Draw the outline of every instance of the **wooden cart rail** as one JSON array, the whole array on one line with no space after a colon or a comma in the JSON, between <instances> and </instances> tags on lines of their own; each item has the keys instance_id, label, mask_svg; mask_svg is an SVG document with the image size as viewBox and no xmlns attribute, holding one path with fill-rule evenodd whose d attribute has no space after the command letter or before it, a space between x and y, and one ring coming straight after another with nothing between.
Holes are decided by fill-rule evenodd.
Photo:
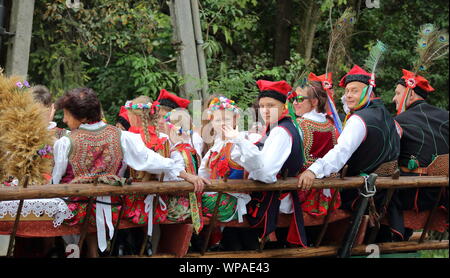
<instances>
[{"instance_id":1,"label":"wooden cart rail","mask_svg":"<svg viewBox=\"0 0 450 278\"><path fill-rule=\"evenodd\" d=\"M122 186L117 186L98 184L63 184L20 187L0 187L0 201L79 196L87 196L91 198L97 196L106 196L128 194L176 194L192 192L194 188L189 182L145 182ZM297 190L297 178L287 178L272 184L265 184L257 181L247 180L213 180L211 185L205 185L204 192L241 192L264 191ZM187 256L236 257L242 256L247 257L304 257L331 256L336 254L337 247L331 246L319 247L320 240L315 248L299 249L268 250L263 252L229 252L211 253L205 254L206 243L200 255L186 254ZM445 176L422 176L420 177L400 177L396 179L389 177L378 177L376 184L377 189L394 188L440 187L444 188L449 186L449 178ZM418 245L418 242L408 242L383 245L380 253L395 251L403 251L427 249L448 249L448 241L434 242L423 242L429 227L427 222ZM349 177L347 178L328 178L315 180L313 187L318 189L329 188L361 188L365 181L363 177ZM8 252L9 257L12 253L12 245L20 218L16 217ZM353 254L364 254L360 246L353 248ZM325 231L329 219L325 219L323 231ZM210 233L215 224L214 218L208 233ZM431 223L432 212L426 221ZM81 235L85 235L87 230L85 226ZM78 244L82 246L83 240Z\"/></svg>"},{"instance_id":2,"label":"wooden cart rail","mask_svg":"<svg viewBox=\"0 0 450 278\"><path fill-rule=\"evenodd\" d=\"M9 200L79 196L105 196L137 193L146 194L173 194L193 192L193 185L187 182L181 182L154 182L134 183L130 185L121 186L84 184L60 184L40 186L28 186L27 188L17 187L0 187L0 201ZM297 190L297 178L288 178L272 184L265 184L257 181L249 180L230 180L226 181L218 180L213 180L211 185L206 185L204 191L207 192L240 192L263 191L292 190ZM449 178L445 176L423 176L421 177L401 177L395 180L390 177L378 177L376 183L377 189L388 188L436 187L449 186ZM348 177L343 179L339 178L328 178L315 180L313 187L318 189L325 188L359 188L364 182L364 177Z\"/></svg>"},{"instance_id":3,"label":"wooden cart rail","mask_svg":"<svg viewBox=\"0 0 450 278\"><path fill-rule=\"evenodd\" d=\"M339 246L323 246L319 247L299 248L290 248L266 250L264 252L254 251L240 251L218 252L208 252L203 255L199 253L189 253L184 257L189 258L271 258L300 258L323 257L334 257L338 250ZM444 240L440 241L434 240L430 240L419 244L417 241L398 242L380 243L376 244L379 249L379 254L394 253L415 251L422 250L430 250L449 249L449 240ZM371 254L370 246L366 245L359 245L352 248L352 255L365 255L367 256ZM174 258L177 256L170 254L157 254L147 258ZM145 258L142 256L123 256L126 258Z\"/></svg>"}]
</instances>

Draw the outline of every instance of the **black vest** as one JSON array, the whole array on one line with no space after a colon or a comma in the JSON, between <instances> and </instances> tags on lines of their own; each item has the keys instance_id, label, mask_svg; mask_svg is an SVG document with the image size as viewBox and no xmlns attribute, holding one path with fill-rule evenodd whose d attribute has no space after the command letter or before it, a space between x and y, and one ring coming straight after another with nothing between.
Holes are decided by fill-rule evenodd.
<instances>
[{"instance_id":1,"label":"black vest","mask_svg":"<svg viewBox=\"0 0 450 278\"><path fill-rule=\"evenodd\" d=\"M376 99L371 101L368 107L354 112L353 114L359 116L365 123L367 130L366 138L352 155L348 161L348 176L354 176L363 173L369 174L378 168L382 164L390 161L397 160L400 152L400 138L397 132L395 122L380 99Z\"/></svg>"},{"instance_id":2,"label":"black vest","mask_svg":"<svg viewBox=\"0 0 450 278\"><path fill-rule=\"evenodd\" d=\"M399 165L407 167L410 159L419 161L419 167L427 167L432 161L434 156L449 153L448 137L449 135L449 112L430 105L423 100L420 100L413 103L406 111L394 118L399 123L403 130L399 160ZM392 230L396 231L396 240L408 240L409 236L405 229L402 211L411 209L421 211L429 210L433 208L440 192L441 188L437 187L429 187L427 188L413 188L397 189L391 200L389 208L390 213L389 218ZM442 205L448 209L449 203L448 190L444 190L438 206ZM416 176L419 174L402 172L402 175L411 176Z\"/></svg>"},{"instance_id":3,"label":"black vest","mask_svg":"<svg viewBox=\"0 0 450 278\"><path fill-rule=\"evenodd\" d=\"M303 166L304 160L301 147L302 141L298 130L295 126L290 117L285 117L278 121L278 126L285 129L290 135L292 139L292 145L290 154L280 170L279 174L283 175L287 170L287 177L294 177L298 175L302 166ZM263 147L266 140L270 133L270 126L266 131L265 135L261 139L256 145L261 150Z\"/></svg>"},{"instance_id":4,"label":"black vest","mask_svg":"<svg viewBox=\"0 0 450 278\"><path fill-rule=\"evenodd\" d=\"M263 230L260 237L266 236L276 230L279 212L280 200L280 191L267 191L263 192L251 192L252 199L247 205L248 213L246 217L251 226L256 227L263 222ZM292 139L292 143L291 152L288 158L283 165L279 173L282 177L286 173L288 177L293 177L297 176L304 162L301 145L302 141L298 130L295 126L290 117L285 117L278 122L278 126L284 128L290 135ZM298 195L296 191L288 191L285 193L291 193L294 210L286 240L291 243L307 246L306 233L304 227L303 215ZM261 149L270 133L270 129L268 128L265 135L256 145Z\"/></svg>"},{"instance_id":5,"label":"black vest","mask_svg":"<svg viewBox=\"0 0 450 278\"><path fill-rule=\"evenodd\" d=\"M426 167L431 163L434 156L449 153L449 147L448 143L449 137L449 112L438 108L429 104L422 100L413 103L406 111L394 118L399 123L403 130L403 134L401 140L401 149L399 159L399 165L407 167L408 163L412 156L416 158L419 162L419 167Z\"/></svg>"}]
</instances>

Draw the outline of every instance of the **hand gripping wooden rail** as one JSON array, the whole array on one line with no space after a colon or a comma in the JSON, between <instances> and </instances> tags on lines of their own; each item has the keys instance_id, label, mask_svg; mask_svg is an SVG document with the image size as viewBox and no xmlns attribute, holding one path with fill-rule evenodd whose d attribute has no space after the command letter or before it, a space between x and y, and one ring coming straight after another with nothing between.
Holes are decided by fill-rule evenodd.
<instances>
[{"instance_id":1,"label":"hand gripping wooden rail","mask_svg":"<svg viewBox=\"0 0 450 278\"><path fill-rule=\"evenodd\" d=\"M192 192L194 188L192 184L184 182L152 182L134 183L130 185L118 186L99 184L95 186L92 184L60 184L40 186L28 186L27 188L15 187L0 187L0 201L41 198L48 198L78 196L105 196L137 193L148 194L153 194L157 193L162 194L175 194ZM204 192L240 192L263 191L292 190L297 190L297 178L288 178L285 180L280 180L276 183L270 184L265 184L257 181L249 180L229 180L226 182L219 180L213 180L211 185L205 185ZM448 187L449 178L444 176L427 176L425 177L401 177L395 180L389 177L378 177L376 184L377 189L386 188L439 187L444 186ZM359 188L364 182L364 177L348 177L343 179L337 178L328 178L315 180L312 188L322 189L323 188Z\"/></svg>"},{"instance_id":2,"label":"hand gripping wooden rail","mask_svg":"<svg viewBox=\"0 0 450 278\"><path fill-rule=\"evenodd\" d=\"M145 194L179 194L193 191L193 185L186 182L145 182L122 186L117 186L98 184L67 184L45 185L22 187L0 187L0 201L77 196L96 196L117 195L138 193ZM213 180L211 185L205 185L204 192L241 192L264 191L297 190L297 178L288 178L272 184L267 184L250 180ZM265 250L264 252L251 251L241 252L211 252L204 254L205 257L300 257L333 256L336 252L337 246L319 246L315 247L302 249ZM389 177L378 177L376 184L377 189L395 188L440 187L444 188L449 186L449 178L444 176L403 177L396 179ZM381 244L380 252L408 251L426 249L443 249L448 248L448 241L427 241L419 243L410 241L408 242L387 243ZM364 177L347 177L345 178L328 178L315 180L313 188L360 188L364 181ZM353 246L353 254L364 254L363 246ZM188 257L202 256L203 254L187 254ZM174 255L166 255L169 257Z\"/></svg>"}]
</instances>

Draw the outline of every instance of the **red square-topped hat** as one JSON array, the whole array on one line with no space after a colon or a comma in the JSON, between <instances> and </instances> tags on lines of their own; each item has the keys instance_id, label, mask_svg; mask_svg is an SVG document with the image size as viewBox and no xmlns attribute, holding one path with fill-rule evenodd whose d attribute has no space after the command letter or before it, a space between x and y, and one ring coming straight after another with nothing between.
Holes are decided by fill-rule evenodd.
<instances>
[{"instance_id":1,"label":"red square-topped hat","mask_svg":"<svg viewBox=\"0 0 450 278\"><path fill-rule=\"evenodd\" d=\"M361 82L369 86L371 78L371 74L366 71L357 65L353 65L355 66L340 80L339 86L345 88L348 83L354 82L356 81Z\"/></svg>"},{"instance_id":2,"label":"red square-topped hat","mask_svg":"<svg viewBox=\"0 0 450 278\"><path fill-rule=\"evenodd\" d=\"M275 99L283 103L285 103L287 99L288 94L292 89L292 87L285 81L284 80L280 81L275 81L275 82L264 80L259 80L256 82L258 86L260 91L259 98L266 97L274 98Z\"/></svg>"},{"instance_id":3,"label":"red square-topped hat","mask_svg":"<svg viewBox=\"0 0 450 278\"><path fill-rule=\"evenodd\" d=\"M404 69L402 69L403 75L399 81L396 83L406 87L410 88L416 93L425 99L427 98L429 93L433 92L435 89L430 85L428 80L422 76L414 74L414 73Z\"/></svg>"},{"instance_id":4,"label":"red square-topped hat","mask_svg":"<svg viewBox=\"0 0 450 278\"><path fill-rule=\"evenodd\" d=\"M161 89L157 101L158 101L160 105L169 107L173 109L178 108L187 108L190 103L190 101L186 99L179 97L174 94L171 93L164 89Z\"/></svg>"}]
</instances>

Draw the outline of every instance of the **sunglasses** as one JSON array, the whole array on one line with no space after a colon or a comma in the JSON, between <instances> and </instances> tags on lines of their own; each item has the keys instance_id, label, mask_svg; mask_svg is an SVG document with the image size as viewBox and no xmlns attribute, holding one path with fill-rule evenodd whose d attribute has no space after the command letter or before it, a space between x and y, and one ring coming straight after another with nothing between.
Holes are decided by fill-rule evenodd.
<instances>
[{"instance_id":1,"label":"sunglasses","mask_svg":"<svg viewBox=\"0 0 450 278\"><path fill-rule=\"evenodd\" d=\"M297 95L299 96L295 96L293 99L293 101L298 102L296 103L301 103L305 100L307 99L311 99L311 97L307 96Z\"/></svg>"}]
</instances>

